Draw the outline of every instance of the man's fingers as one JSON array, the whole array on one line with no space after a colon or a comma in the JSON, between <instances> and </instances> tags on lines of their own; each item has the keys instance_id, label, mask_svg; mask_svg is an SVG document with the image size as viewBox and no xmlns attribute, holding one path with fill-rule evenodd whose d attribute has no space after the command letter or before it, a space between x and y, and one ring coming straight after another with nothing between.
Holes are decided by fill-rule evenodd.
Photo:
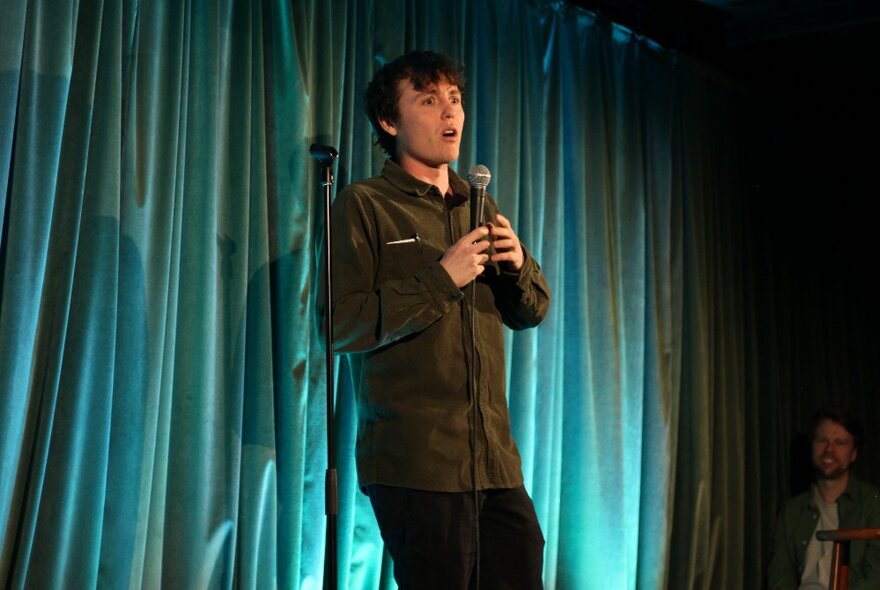
<instances>
[{"instance_id":1,"label":"man's fingers","mask_svg":"<svg viewBox=\"0 0 880 590\"><path fill-rule=\"evenodd\" d=\"M478 253L483 251L489 248L490 244L488 241L484 240L473 242L470 246L473 252Z\"/></svg>"},{"instance_id":2,"label":"man's fingers","mask_svg":"<svg viewBox=\"0 0 880 590\"><path fill-rule=\"evenodd\" d=\"M508 238L512 239L515 235L514 231L508 225L507 227L488 224L490 231L490 235L494 241L498 241L500 239L504 239Z\"/></svg>"},{"instance_id":3,"label":"man's fingers","mask_svg":"<svg viewBox=\"0 0 880 590\"><path fill-rule=\"evenodd\" d=\"M510 221L506 217L499 213L497 213L496 218L502 226L508 229L512 229L512 225Z\"/></svg>"},{"instance_id":4,"label":"man's fingers","mask_svg":"<svg viewBox=\"0 0 880 590\"><path fill-rule=\"evenodd\" d=\"M469 242L473 243L478 241L489 234L490 229L484 226L481 226L476 228L461 238L461 241Z\"/></svg>"},{"instance_id":5,"label":"man's fingers","mask_svg":"<svg viewBox=\"0 0 880 590\"><path fill-rule=\"evenodd\" d=\"M498 239L494 240L493 244L497 250L504 249L510 249L515 247L515 241L510 238L506 238L502 239Z\"/></svg>"}]
</instances>

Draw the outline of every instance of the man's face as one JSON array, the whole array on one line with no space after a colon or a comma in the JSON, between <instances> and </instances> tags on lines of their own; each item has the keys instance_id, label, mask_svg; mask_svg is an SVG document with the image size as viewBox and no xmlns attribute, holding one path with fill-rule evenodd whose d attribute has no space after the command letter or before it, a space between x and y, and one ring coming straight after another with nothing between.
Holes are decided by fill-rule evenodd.
<instances>
[{"instance_id":1,"label":"man's face","mask_svg":"<svg viewBox=\"0 0 880 590\"><path fill-rule=\"evenodd\" d=\"M385 130L396 138L396 155L399 164L405 169L428 167L434 168L447 164L458 159L465 114L462 106L461 93L458 87L443 81L420 90L416 90L408 78L399 82L398 121L381 121L380 123Z\"/></svg>"},{"instance_id":2,"label":"man's face","mask_svg":"<svg viewBox=\"0 0 880 590\"><path fill-rule=\"evenodd\" d=\"M838 479L847 472L852 462L856 459L857 453L852 435L842 426L831 420L826 419L821 421L815 430L812 442L812 457L817 476L821 479Z\"/></svg>"}]
</instances>

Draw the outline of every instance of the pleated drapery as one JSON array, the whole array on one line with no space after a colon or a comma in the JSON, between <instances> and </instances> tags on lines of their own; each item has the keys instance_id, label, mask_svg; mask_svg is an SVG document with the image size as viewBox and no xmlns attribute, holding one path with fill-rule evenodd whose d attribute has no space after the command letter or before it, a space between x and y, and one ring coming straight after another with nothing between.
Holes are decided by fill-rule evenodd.
<instances>
[{"instance_id":1,"label":"pleated drapery","mask_svg":"<svg viewBox=\"0 0 880 590\"><path fill-rule=\"evenodd\" d=\"M315 270L322 236L318 170L307 154L312 141L339 148L335 188L378 172L383 162L360 104L364 88L379 65L412 48L430 48L466 63L466 125L458 171L480 162L492 170L491 192L545 272L555 297L549 315L539 329L506 334L512 419L526 478L546 536L546 588L751 588L760 585L767 530L781 492L775 486L760 511L749 508L760 494L748 485L750 437L761 409L755 339L761 317L754 270L743 262L758 255L750 222L757 181L754 98L710 68L563 2L365 0L81 2L5 1L0 16L0 196L0 585L11 588L319 588L324 575L325 359L313 320ZM353 458L356 415L344 360L340 358L336 407L340 478L340 588L392 588L390 570L367 499L356 487Z\"/></svg>"}]
</instances>

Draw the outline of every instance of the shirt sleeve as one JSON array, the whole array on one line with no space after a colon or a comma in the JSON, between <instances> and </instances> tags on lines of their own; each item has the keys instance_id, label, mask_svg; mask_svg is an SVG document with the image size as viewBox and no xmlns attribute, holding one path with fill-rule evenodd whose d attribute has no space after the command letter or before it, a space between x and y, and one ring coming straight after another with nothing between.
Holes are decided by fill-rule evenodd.
<instances>
[{"instance_id":1,"label":"shirt sleeve","mask_svg":"<svg viewBox=\"0 0 880 590\"><path fill-rule=\"evenodd\" d=\"M537 326L546 316L550 302L550 289L539 265L523 244L524 264L520 271L509 271L500 266L498 274L492 284L492 288L496 304L505 325L514 330L519 330ZM499 210L494 200L490 200L490 218L494 220L494 216Z\"/></svg>"},{"instance_id":2,"label":"shirt sleeve","mask_svg":"<svg viewBox=\"0 0 880 590\"><path fill-rule=\"evenodd\" d=\"M851 567L848 587L852 590L868 590L880 587L880 540L860 541L865 543L863 557L859 567ZM861 523L864 528L880 528L880 496L875 489L867 495L863 510L863 523Z\"/></svg>"},{"instance_id":3,"label":"shirt sleeve","mask_svg":"<svg viewBox=\"0 0 880 590\"><path fill-rule=\"evenodd\" d=\"M425 329L444 315L463 295L439 262L425 262L418 264L411 274L403 278L390 278L379 281L380 265L394 264L396 261L382 260L376 217L365 200L353 190L344 190L335 200L332 213L332 313L334 350L338 352L364 352L384 346Z\"/></svg>"},{"instance_id":4,"label":"shirt sleeve","mask_svg":"<svg viewBox=\"0 0 880 590\"><path fill-rule=\"evenodd\" d=\"M519 330L537 326L545 317L549 307L550 299L550 291L545 278L538 264L523 246L524 258L524 264L519 272L501 271L498 278L493 285L497 305L505 325L515 330Z\"/></svg>"}]
</instances>

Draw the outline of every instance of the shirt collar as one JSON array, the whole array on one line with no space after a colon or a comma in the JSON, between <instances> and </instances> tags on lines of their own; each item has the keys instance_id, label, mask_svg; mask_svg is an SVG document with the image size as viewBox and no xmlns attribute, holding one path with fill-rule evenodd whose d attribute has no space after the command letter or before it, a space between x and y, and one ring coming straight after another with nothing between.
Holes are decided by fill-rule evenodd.
<instances>
[{"instance_id":1,"label":"shirt collar","mask_svg":"<svg viewBox=\"0 0 880 590\"><path fill-rule=\"evenodd\" d=\"M853 500L855 496L855 487L858 485L854 476L850 472L848 479L847 486L838 499L838 502L841 498L845 498L848 500Z\"/></svg>"},{"instance_id":2,"label":"shirt collar","mask_svg":"<svg viewBox=\"0 0 880 590\"><path fill-rule=\"evenodd\" d=\"M391 184L400 191L410 195L422 197L428 194L433 185L425 182L414 177L408 173L398 164L389 158L385 162L382 172L382 176ZM469 186L467 182L457 175L453 169L449 167L449 181L453 194L466 198L469 193Z\"/></svg>"},{"instance_id":3,"label":"shirt collar","mask_svg":"<svg viewBox=\"0 0 880 590\"><path fill-rule=\"evenodd\" d=\"M837 498L836 503L840 504L842 500L845 502L850 502L854 501L855 495L855 489L858 484L852 474L850 473L846 487ZM815 480L810 487L810 501L807 505L811 510L816 510L821 497L819 494Z\"/></svg>"}]
</instances>

